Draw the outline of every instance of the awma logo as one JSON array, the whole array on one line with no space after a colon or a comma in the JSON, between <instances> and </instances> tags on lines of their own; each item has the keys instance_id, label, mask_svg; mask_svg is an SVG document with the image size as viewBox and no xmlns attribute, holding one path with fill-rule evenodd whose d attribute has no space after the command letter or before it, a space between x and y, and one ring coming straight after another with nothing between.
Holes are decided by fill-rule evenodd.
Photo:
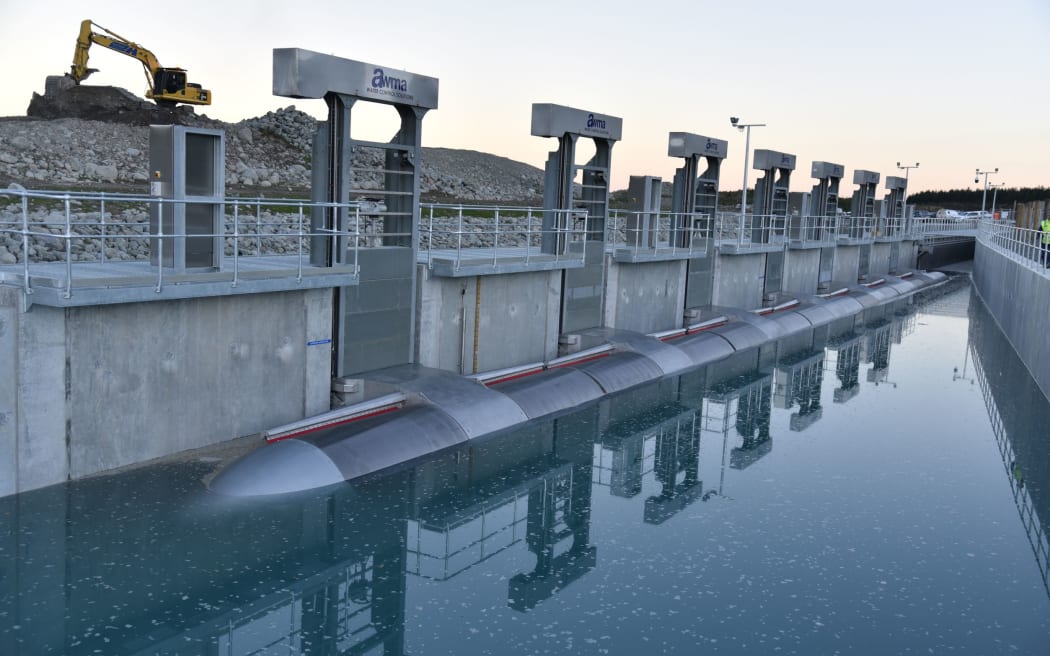
<instances>
[{"instance_id":1,"label":"awma logo","mask_svg":"<svg viewBox=\"0 0 1050 656\"><path fill-rule=\"evenodd\" d=\"M402 79L385 75L383 68L374 68L373 75L371 82L372 87L378 89L389 89L394 91L407 92L407 81Z\"/></svg>"},{"instance_id":2,"label":"awma logo","mask_svg":"<svg viewBox=\"0 0 1050 656\"><path fill-rule=\"evenodd\" d=\"M589 128L605 130L606 128L606 121L603 119L596 118L594 114L590 113L587 120L586 127Z\"/></svg>"}]
</instances>

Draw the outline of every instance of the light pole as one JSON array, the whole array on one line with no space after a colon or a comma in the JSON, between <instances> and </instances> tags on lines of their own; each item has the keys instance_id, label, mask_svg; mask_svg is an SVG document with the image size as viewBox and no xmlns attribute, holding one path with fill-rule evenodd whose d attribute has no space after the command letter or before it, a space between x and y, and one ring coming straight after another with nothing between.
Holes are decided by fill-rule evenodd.
<instances>
[{"instance_id":1,"label":"light pole","mask_svg":"<svg viewBox=\"0 0 1050 656\"><path fill-rule=\"evenodd\" d=\"M907 206L908 184L909 174L911 169L920 167L918 161L913 165L902 165L899 160L897 163L897 168L900 169L905 170L906 185L904 191L903 205L904 219L907 220Z\"/></svg>"},{"instance_id":2,"label":"light pole","mask_svg":"<svg viewBox=\"0 0 1050 656\"><path fill-rule=\"evenodd\" d=\"M992 212L993 218L995 218L997 193L998 189L1005 186L1005 182L998 183L994 183L987 186L993 188L993 195Z\"/></svg>"},{"instance_id":3,"label":"light pole","mask_svg":"<svg viewBox=\"0 0 1050 656\"><path fill-rule=\"evenodd\" d=\"M739 124L739 117L730 117L731 125L741 131L746 131L743 183L741 206L741 217L745 216L747 203L746 200L747 189L749 149L750 137L750 129L753 127L763 127L767 124Z\"/></svg>"},{"instance_id":4,"label":"light pole","mask_svg":"<svg viewBox=\"0 0 1050 656\"><path fill-rule=\"evenodd\" d=\"M984 175L984 188L982 196L981 218L983 219L984 217L986 198L988 186L988 177L989 175L998 173L998 168L996 167L991 171L981 171L980 169L976 169L975 180L975 184L980 181L980 176Z\"/></svg>"}]
</instances>

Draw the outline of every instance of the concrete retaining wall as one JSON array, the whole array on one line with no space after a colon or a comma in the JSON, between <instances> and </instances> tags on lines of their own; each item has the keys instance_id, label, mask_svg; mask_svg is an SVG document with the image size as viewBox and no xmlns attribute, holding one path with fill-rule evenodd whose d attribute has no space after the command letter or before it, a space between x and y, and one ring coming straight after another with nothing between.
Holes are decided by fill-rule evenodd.
<instances>
[{"instance_id":1,"label":"concrete retaining wall","mask_svg":"<svg viewBox=\"0 0 1050 656\"><path fill-rule=\"evenodd\" d=\"M872 244L871 254L869 264L869 275L874 276L889 273L889 268L892 243L880 242Z\"/></svg>"},{"instance_id":2,"label":"concrete retaining wall","mask_svg":"<svg viewBox=\"0 0 1050 656\"><path fill-rule=\"evenodd\" d=\"M854 283L857 281L860 258L860 246L838 246L835 252L833 264L832 280L841 283Z\"/></svg>"},{"instance_id":3,"label":"concrete retaining wall","mask_svg":"<svg viewBox=\"0 0 1050 656\"><path fill-rule=\"evenodd\" d=\"M817 290L820 264L820 249L788 249L786 253L783 288L785 292L803 294L815 294Z\"/></svg>"},{"instance_id":4,"label":"concrete retaining wall","mask_svg":"<svg viewBox=\"0 0 1050 656\"><path fill-rule=\"evenodd\" d=\"M543 361L557 355L559 313L561 304L560 271L545 271L458 278L430 276L422 264L420 270L418 361L424 365L466 374L492 370L529 362Z\"/></svg>"},{"instance_id":5,"label":"concrete retaining wall","mask_svg":"<svg viewBox=\"0 0 1050 656\"><path fill-rule=\"evenodd\" d=\"M327 289L62 309L38 306L23 314L18 290L0 288L1 352L16 354L0 361L0 413L9 418L0 423L0 496L224 441L328 410L331 370L332 295Z\"/></svg>"},{"instance_id":6,"label":"concrete retaining wall","mask_svg":"<svg viewBox=\"0 0 1050 656\"><path fill-rule=\"evenodd\" d=\"M976 288L997 322L1045 395L1050 399L1050 276L1030 268L978 242L975 247L974 278Z\"/></svg>"},{"instance_id":7,"label":"concrete retaining wall","mask_svg":"<svg viewBox=\"0 0 1050 656\"><path fill-rule=\"evenodd\" d=\"M718 255L714 267L714 286L713 305L751 309L760 307L762 303L766 256L762 253L750 254Z\"/></svg>"},{"instance_id":8,"label":"concrete retaining wall","mask_svg":"<svg viewBox=\"0 0 1050 656\"><path fill-rule=\"evenodd\" d=\"M605 305L605 325L620 329L625 329L645 333L674 329L682 327L685 298L685 281L687 260L640 263L619 263L609 258Z\"/></svg>"}]
</instances>

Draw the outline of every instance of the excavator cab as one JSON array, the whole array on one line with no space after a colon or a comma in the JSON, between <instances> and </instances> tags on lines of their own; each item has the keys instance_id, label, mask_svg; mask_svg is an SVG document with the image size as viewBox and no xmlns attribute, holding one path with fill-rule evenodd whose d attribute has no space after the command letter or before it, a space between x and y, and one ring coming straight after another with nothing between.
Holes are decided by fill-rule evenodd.
<instances>
[{"instance_id":1,"label":"excavator cab","mask_svg":"<svg viewBox=\"0 0 1050 656\"><path fill-rule=\"evenodd\" d=\"M153 53L147 49L87 19L82 21L69 77L77 84L98 70L87 67L89 50L92 44L97 44L138 60L142 65L150 85L146 95L160 106L171 107L180 103L196 105L209 105L211 101L210 92L199 85L187 82L186 70L177 67L169 68L162 67ZM92 31L93 26L98 28L98 32Z\"/></svg>"},{"instance_id":2,"label":"excavator cab","mask_svg":"<svg viewBox=\"0 0 1050 656\"><path fill-rule=\"evenodd\" d=\"M154 77L153 92L153 96L178 93L186 88L187 78L186 72L182 69L172 68L161 68L155 72Z\"/></svg>"}]
</instances>

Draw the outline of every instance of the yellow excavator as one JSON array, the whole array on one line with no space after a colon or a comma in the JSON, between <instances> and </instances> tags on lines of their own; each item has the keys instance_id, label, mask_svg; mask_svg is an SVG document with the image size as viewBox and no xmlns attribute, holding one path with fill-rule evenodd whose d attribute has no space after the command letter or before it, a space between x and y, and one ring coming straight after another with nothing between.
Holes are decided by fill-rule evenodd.
<instances>
[{"instance_id":1,"label":"yellow excavator","mask_svg":"<svg viewBox=\"0 0 1050 656\"><path fill-rule=\"evenodd\" d=\"M82 21L70 74L74 82L78 84L99 69L87 68L89 50L92 44L97 44L136 59L143 65L149 86L146 96L162 107L173 107L178 104L211 105L211 92L202 88L200 84L188 83L185 69L162 67L154 54L149 50L89 20Z\"/></svg>"}]
</instances>

